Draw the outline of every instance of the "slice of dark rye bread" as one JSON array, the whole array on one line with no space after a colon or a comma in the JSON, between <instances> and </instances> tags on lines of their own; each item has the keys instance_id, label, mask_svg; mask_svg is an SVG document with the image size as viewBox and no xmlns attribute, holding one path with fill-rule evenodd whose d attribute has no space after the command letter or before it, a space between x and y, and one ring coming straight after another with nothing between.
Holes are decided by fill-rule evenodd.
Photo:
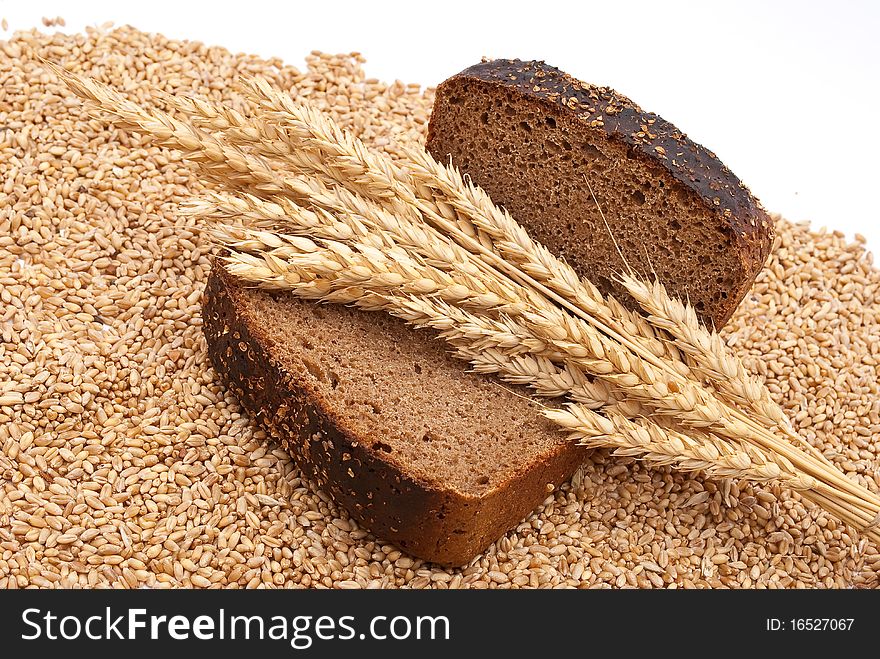
<instances>
[{"instance_id":1,"label":"slice of dark rye bread","mask_svg":"<svg viewBox=\"0 0 880 659\"><path fill-rule=\"evenodd\" d=\"M635 103L613 90L584 83L542 62L498 59L477 64L448 79L437 88L426 147L436 159L456 165L539 240L601 288L634 308L634 302L614 279L625 267L610 236L614 236L627 261L640 274L655 272L673 293L692 302L704 321L719 328L725 324L748 291L769 254L773 236L771 220L743 183L708 150L688 139L679 129L655 114L643 112ZM610 235L586 182L592 187L610 228Z\"/></svg>"},{"instance_id":2,"label":"slice of dark rye bread","mask_svg":"<svg viewBox=\"0 0 880 659\"><path fill-rule=\"evenodd\" d=\"M538 506L553 488L567 480L582 461L586 450L569 441L526 399L487 376L468 373L464 362L451 358L444 343L427 331L414 329L386 314L301 301L287 294L266 292L244 287L215 262L203 299L203 323L210 358L217 373L233 390L241 402L294 457L301 469L369 530L414 555L444 565L464 565Z\"/></svg>"}]
</instances>

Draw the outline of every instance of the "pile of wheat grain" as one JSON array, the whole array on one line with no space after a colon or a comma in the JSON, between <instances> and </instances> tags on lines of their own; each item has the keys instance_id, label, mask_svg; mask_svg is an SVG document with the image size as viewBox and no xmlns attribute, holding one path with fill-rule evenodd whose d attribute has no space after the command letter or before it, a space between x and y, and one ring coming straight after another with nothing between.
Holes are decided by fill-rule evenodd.
<instances>
[{"instance_id":1,"label":"pile of wheat grain","mask_svg":"<svg viewBox=\"0 0 880 659\"><path fill-rule=\"evenodd\" d=\"M365 80L358 56L311 56L306 74L271 62L125 29L71 36L20 34L3 46L0 165L5 186L0 199L0 388L0 586L172 586L247 585L368 587L391 586L814 586L877 585L880 562L875 545L853 538L844 526L785 491L675 474L595 453L574 480L464 571L430 569L361 531L307 483L282 451L271 450L216 381L207 361L199 323L199 296L208 265L204 245L177 208L202 183L178 158L92 120L38 61L39 55L113 85L144 101L157 89L173 93L189 91L238 107L230 91L238 74L247 71L308 98L370 144L395 154L391 143L421 140L432 98L417 87ZM750 367L764 374L773 394L795 417L798 428L853 478L877 488L878 448L871 441L880 428L877 376L880 351L880 278L859 246L781 222L774 259L726 334Z\"/></svg>"}]
</instances>

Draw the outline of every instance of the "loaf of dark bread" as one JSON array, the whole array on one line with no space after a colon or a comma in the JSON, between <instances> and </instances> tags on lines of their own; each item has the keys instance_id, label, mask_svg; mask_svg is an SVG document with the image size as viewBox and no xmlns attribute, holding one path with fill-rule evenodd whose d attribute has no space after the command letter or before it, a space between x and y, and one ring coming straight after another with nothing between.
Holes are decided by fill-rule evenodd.
<instances>
[{"instance_id":1,"label":"loaf of dark bread","mask_svg":"<svg viewBox=\"0 0 880 659\"><path fill-rule=\"evenodd\" d=\"M240 285L216 263L207 284L203 302L203 324L210 358L217 373L237 395L245 408L294 456L301 469L367 528L416 556L445 565L463 565L534 510L552 489L568 479L583 459L585 452L547 421L527 399L483 375L467 373L466 364L449 356L446 344L427 331L413 329L389 315L301 301L288 294L263 292Z\"/></svg>"},{"instance_id":2,"label":"loaf of dark bread","mask_svg":"<svg viewBox=\"0 0 880 659\"><path fill-rule=\"evenodd\" d=\"M657 115L642 111L635 103L615 91L581 82L540 61L494 60L472 66L438 86L426 147L441 162L451 161L502 206L535 237L607 293L612 293L631 307L636 306L614 277L626 269L624 260L642 275L657 275L675 295L692 302L704 321L718 328L725 324L750 288L769 253L772 240L772 221L746 187L710 152Z\"/></svg>"}]
</instances>

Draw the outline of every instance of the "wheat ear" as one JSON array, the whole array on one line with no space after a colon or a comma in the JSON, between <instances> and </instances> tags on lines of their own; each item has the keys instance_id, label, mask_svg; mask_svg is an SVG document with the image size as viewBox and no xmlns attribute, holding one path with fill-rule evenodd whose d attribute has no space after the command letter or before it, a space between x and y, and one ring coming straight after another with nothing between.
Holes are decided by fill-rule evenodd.
<instances>
[{"instance_id":1,"label":"wheat ear","mask_svg":"<svg viewBox=\"0 0 880 659\"><path fill-rule=\"evenodd\" d=\"M482 279L460 272L454 278L445 271L426 264L417 257L385 239L384 244L371 244L323 239L317 242L305 237L230 225L216 224L208 228L209 235L219 244L233 251L255 254L275 262L277 271L286 270L283 275L288 279L292 274L301 281L309 279L333 279L337 288L362 287L378 293L387 290L406 295L433 295L444 301L471 311L506 313L514 316L522 312L524 304L518 299L501 297L484 286Z\"/></svg>"},{"instance_id":2,"label":"wheat ear","mask_svg":"<svg viewBox=\"0 0 880 659\"><path fill-rule=\"evenodd\" d=\"M660 281L649 283L624 273L620 278L621 282L646 313L650 323L668 333L687 360L693 372L709 383L720 398L734 405L747 408L757 421L769 427L776 427L793 441L805 447L810 453L830 466L830 461L797 433L782 408L771 398L768 390L758 378L749 373L740 360L715 331L710 330L701 323L693 307L687 303L672 297Z\"/></svg>"},{"instance_id":3,"label":"wheat ear","mask_svg":"<svg viewBox=\"0 0 880 659\"><path fill-rule=\"evenodd\" d=\"M256 227L277 229L297 235L307 235L340 240L359 240L374 245L398 245L421 257L427 265L478 279L487 290L497 295L509 305L528 302L534 297L534 293L503 277L489 276L475 261L473 255L453 241L424 225L416 224L395 216L383 208L347 190L338 188L328 189L318 181L301 181L304 203L313 207L308 209L280 195L268 200L248 195L236 195L228 193L212 193L207 199L193 202L188 210L203 219L228 223L231 219Z\"/></svg>"},{"instance_id":4,"label":"wheat ear","mask_svg":"<svg viewBox=\"0 0 880 659\"><path fill-rule=\"evenodd\" d=\"M458 217L452 207L417 195L409 175L392 161L371 151L360 140L341 128L324 114L306 104L296 103L286 94L274 88L263 79L242 78L243 91L263 112L263 117L285 135L294 150L314 155L314 158L305 158L298 160L306 166L303 171L322 176L365 197L377 200L394 213L413 220L441 218L454 223L464 233L487 247L491 247L491 240L480 232L465 218Z\"/></svg>"},{"instance_id":5,"label":"wheat ear","mask_svg":"<svg viewBox=\"0 0 880 659\"><path fill-rule=\"evenodd\" d=\"M630 419L611 408L605 407L602 416L584 406L575 404L561 409L546 410L544 414L572 432L571 436L586 446L601 447L615 447L614 454L643 459L658 466L671 465L680 470L700 470L709 475L720 478L733 477L759 482L774 480L798 492L805 498L858 528L863 528L876 543L880 537L876 530L876 523L862 515L854 517L852 509L844 505L814 478L800 472L791 464L746 443L731 443L706 433L684 434L641 418Z\"/></svg>"},{"instance_id":6,"label":"wheat ear","mask_svg":"<svg viewBox=\"0 0 880 659\"><path fill-rule=\"evenodd\" d=\"M634 360L641 360L673 377L674 393L686 393L683 402L712 405L705 397L710 395L686 379L676 366L647 350L631 337L620 333L503 259L479 241L473 239L466 229L431 210L423 216L493 267L525 286L532 286L537 291L591 324L608 338L632 351ZM266 181L265 170L272 170L263 160L250 158L243 150L230 147L192 127L185 130L166 119L149 127L155 131L159 142L174 145L175 141L185 153L189 150L196 151L195 158L205 164L207 170L222 178L225 171L233 185L261 185L271 193L287 193L286 179L274 182ZM847 521L858 520L874 522L877 515L872 516L859 506L865 506L874 513L880 508L879 499L838 472L802 454L789 444L780 441L767 430L738 410L728 407L719 418L724 428L734 432L745 432L744 436L762 446L775 450L802 468L828 479L828 496L833 500L852 504ZM651 387L654 383L642 376L653 372L641 368L641 373L622 373L614 376L618 384L627 387L634 385ZM119 120L122 125L138 128L150 124L151 118L135 112L139 108L134 104L134 108L124 108ZM127 124L126 114L132 111L134 120ZM692 406L680 410L686 414L693 412ZM113 97L105 100L113 107ZM483 234L479 240L486 242ZM709 416L715 416L714 409Z\"/></svg>"},{"instance_id":7,"label":"wheat ear","mask_svg":"<svg viewBox=\"0 0 880 659\"><path fill-rule=\"evenodd\" d=\"M781 464L767 453L743 444L733 445L708 433L692 436L662 427L645 419L628 419L614 410L605 410L603 415L578 404L568 404L562 409L547 409L543 414L571 432L571 437L586 446L595 447L615 446L615 454L645 459L655 465L672 465L681 470L689 471L700 470L716 478L736 477L760 482L777 481L793 489L806 490L815 488L818 484L813 478L799 474L791 464Z\"/></svg>"}]
</instances>

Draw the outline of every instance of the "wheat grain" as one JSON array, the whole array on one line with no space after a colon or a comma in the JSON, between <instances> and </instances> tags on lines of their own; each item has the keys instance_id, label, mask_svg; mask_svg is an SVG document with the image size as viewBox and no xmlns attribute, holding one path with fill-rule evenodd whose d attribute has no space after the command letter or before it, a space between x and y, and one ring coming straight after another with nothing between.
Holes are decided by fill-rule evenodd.
<instances>
[{"instance_id":1,"label":"wheat grain","mask_svg":"<svg viewBox=\"0 0 880 659\"><path fill-rule=\"evenodd\" d=\"M348 579L367 587L567 587L778 588L877 587L880 561L876 546L777 487L649 469L627 458L608 460L604 451L592 452L572 483L556 490L531 516L465 569L443 570L406 557L345 518L298 470L240 411L234 398L214 383L205 359L197 296L210 264L202 237L178 215L178 206L207 179L169 154L84 117L34 57L64 57L64 65L138 94L208 95L223 105L237 104L235 72L245 70L306 98L373 146L399 157L388 135L413 144L423 138L432 92L366 79L359 56L308 55L306 72L217 48L106 26L78 36L21 32L1 45L0 71L7 82L6 124L19 127L0 132L6 214L0 220L0 334L3 389L23 393L26 403L6 409L0 421L0 587L178 587L191 585L193 573L224 587L329 587ZM751 372L759 373L800 432L861 484L876 488L880 428L878 272L860 243L777 219L777 241L767 268L722 335ZM80 416L39 407L40 400L68 402L72 394L85 408ZM189 487L176 483L184 454L189 467L206 469ZM99 495L108 507L81 514L84 493ZM178 432L155 435L140 432L140 423L174 426ZM288 508L254 507L260 493L288 503ZM253 509L261 530L246 524L237 502ZM493 582L488 572L506 573L509 583ZM97 548L121 547L121 554L99 555ZM135 389L128 384L131 367L141 376ZM708 493L707 500L684 509L683 503ZM239 466L273 456L276 464ZM47 527L30 526L31 514L45 521ZM59 157L47 152L61 145L68 151Z\"/></svg>"}]
</instances>

